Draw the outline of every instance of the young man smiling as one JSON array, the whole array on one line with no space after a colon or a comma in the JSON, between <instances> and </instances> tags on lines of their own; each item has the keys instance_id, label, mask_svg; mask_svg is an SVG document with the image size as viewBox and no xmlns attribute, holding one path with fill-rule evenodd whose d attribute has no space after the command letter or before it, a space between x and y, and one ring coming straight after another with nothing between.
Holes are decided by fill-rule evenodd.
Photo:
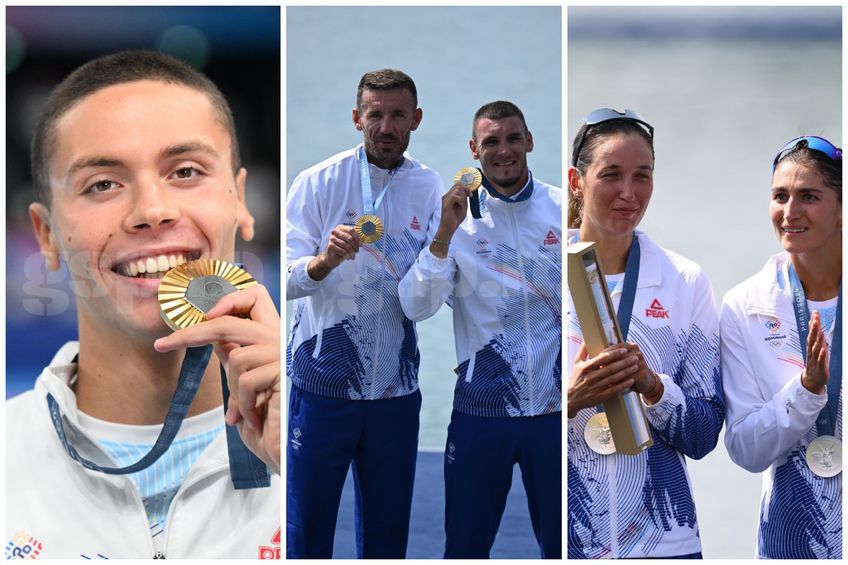
<instances>
[{"instance_id":1,"label":"young man smiling","mask_svg":"<svg viewBox=\"0 0 848 565\"><path fill-rule=\"evenodd\" d=\"M533 527L543 558L561 558L561 330L561 190L532 178L526 156L534 147L521 110L511 102L499 101L483 105L475 114L470 145L472 157L481 162L483 187L479 188L479 218L469 204L469 190L458 182L442 198L440 222L433 238L401 282L399 292L404 313L416 322L433 316L446 300L451 302L458 362L454 402L445 455L446 539L445 558L487 558L499 527L516 462L521 469Z\"/></svg>"},{"instance_id":2,"label":"young man smiling","mask_svg":"<svg viewBox=\"0 0 848 565\"><path fill-rule=\"evenodd\" d=\"M79 341L64 345L36 382L35 389L8 402L7 423L28 432L7 436L7 538L15 548L37 549L39 557L70 558L97 554L108 558L175 557L255 557L279 527L279 480L274 475L269 489L235 490L229 472L220 365L225 366L230 392L226 422L237 426L244 443L277 473L280 467L280 318L266 289L259 285L225 296L208 314L209 321L172 334L161 318L156 292L162 276L174 265L195 259L234 259L236 231L247 241L253 237L253 219L244 203L246 171L240 167L233 120L228 104L212 81L183 63L158 53L138 51L99 57L76 70L54 90L41 112L32 144L32 170L40 201L30 206L31 221L48 269L57 271L64 260L70 272L77 302ZM188 347L214 344L214 352L174 443L150 468L128 475L108 475L82 465L69 454L68 443L84 457L104 467L127 465L149 451L163 426Z\"/></svg>"}]
</instances>

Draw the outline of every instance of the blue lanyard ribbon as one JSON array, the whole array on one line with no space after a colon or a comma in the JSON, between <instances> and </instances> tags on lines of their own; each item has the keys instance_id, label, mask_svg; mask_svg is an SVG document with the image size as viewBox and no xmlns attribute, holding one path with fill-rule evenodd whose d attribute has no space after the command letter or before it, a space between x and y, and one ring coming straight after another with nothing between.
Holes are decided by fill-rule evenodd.
<instances>
[{"instance_id":1,"label":"blue lanyard ribbon","mask_svg":"<svg viewBox=\"0 0 848 565\"><path fill-rule=\"evenodd\" d=\"M79 453L70 443L65 432L58 403L51 393L47 393L47 402L53 424L59 439L68 455L86 468L112 475L122 475L134 473L148 468L168 450L179 430L199 387L204 372L212 353L212 345L188 348L181 368L176 390L171 400L163 427L152 449L138 461L125 467L103 467L83 457ZM235 428L227 426L227 439L231 473L235 489L256 488L269 486L270 479L266 465L246 448ZM226 410L229 393L226 383L226 377L222 370L222 378L224 390L224 409Z\"/></svg>"},{"instance_id":2,"label":"blue lanyard ribbon","mask_svg":"<svg viewBox=\"0 0 848 565\"><path fill-rule=\"evenodd\" d=\"M616 313L620 330L625 341L626 341L633 310L640 266L640 246L636 235L634 232L630 249L627 257L622 296Z\"/></svg>"},{"instance_id":3,"label":"blue lanyard ribbon","mask_svg":"<svg viewBox=\"0 0 848 565\"><path fill-rule=\"evenodd\" d=\"M841 314L841 282L840 282L834 330L832 338L830 361L829 365L828 400L826 405L819 414L816 421L818 436L828 435L832 436L835 431L841 385L842 372L841 353L841 335L842 331ZM806 346L809 330L809 321L810 317L802 285L790 261L788 269L793 308L795 316L802 356L806 364Z\"/></svg>"},{"instance_id":4,"label":"blue lanyard ribbon","mask_svg":"<svg viewBox=\"0 0 848 565\"><path fill-rule=\"evenodd\" d=\"M403 157L397 166L389 172L389 176L384 186L375 200L372 200L373 195L370 180L370 175L367 158L363 147L361 146L357 149L356 156L359 167L364 214L373 215L380 205L395 174L399 169L403 162Z\"/></svg>"}]
</instances>

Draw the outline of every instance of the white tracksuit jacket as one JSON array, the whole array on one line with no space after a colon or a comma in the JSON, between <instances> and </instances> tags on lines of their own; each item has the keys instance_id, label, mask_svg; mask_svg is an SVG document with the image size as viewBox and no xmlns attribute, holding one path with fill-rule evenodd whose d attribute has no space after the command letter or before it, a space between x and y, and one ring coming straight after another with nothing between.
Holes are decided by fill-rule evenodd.
<instances>
[{"instance_id":1,"label":"white tracksuit jacket","mask_svg":"<svg viewBox=\"0 0 848 565\"><path fill-rule=\"evenodd\" d=\"M724 390L727 402L727 425L725 444L733 461L750 472L764 472L757 551L759 558L830 559L842 557L842 474L829 478L818 477L809 470L805 460L807 446L817 437L816 418L827 402L827 393L817 395L805 390L800 380L804 364L792 303L788 274L788 254L782 253L770 258L760 272L729 291L724 297L721 313L721 359ZM840 395L835 437L841 438L842 399Z\"/></svg>"},{"instance_id":2,"label":"white tracksuit jacket","mask_svg":"<svg viewBox=\"0 0 848 565\"><path fill-rule=\"evenodd\" d=\"M354 261L345 261L320 282L313 281L306 271L309 261L326 248L331 231L339 224L353 225L364 212L360 176L356 155L357 148L340 153L300 173L293 182L287 197L286 265L286 300L294 300L292 325L287 347L287 374L296 386L312 393L335 398L361 400L404 396L417 391L419 357L415 324L403 315L397 294L397 285L432 234L433 219L439 207L443 188L440 176L405 153L403 162L389 181L389 172L369 164L373 199L390 182L382 203L375 213L384 223L385 233L377 242L362 245Z\"/></svg>"},{"instance_id":3,"label":"white tracksuit jacket","mask_svg":"<svg viewBox=\"0 0 848 565\"><path fill-rule=\"evenodd\" d=\"M679 556L701 551L696 514L685 458L700 459L715 448L724 418L724 405L720 381L718 321L710 282L696 264L655 244L642 232L637 232L641 252L639 277L627 340L638 343L648 364L660 377L664 386L664 394L658 402L646 409L654 441L652 447L638 455L600 455L591 450L584 439L585 425L598 409L583 409L568 421L568 558L625 558ZM568 292L568 370L583 340L571 297ZM619 283L611 294L616 309L621 298L622 287ZM569 241L578 234L576 230L569 230Z\"/></svg>"},{"instance_id":4,"label":"white tracksuit jacket","mask_svg":"<svg viewBox=\"0 0 848 565\"><path fill-rule=\"evenodd\" d=\"M76 341L63 346L37 380L34 389L8 401L6 413L6 558L70 558L77 559L154 558L155 550L141 496L130 476L114 476L87 469L69 457L57 436L46 401L48 391L59 403L69 439L82 456L103 465L116 466L106 451L78 425L76 399L68 384L77 369L72 361L79 349ZM280 503L281 492L279 476L273 474L269 489L234 490L230 478L225 434L221 433L196 461L171 503L167 520L163 552L165 558L255 558L279 555Z\"/></svg>"},{"instance_id":5,"label":"white tracksuit jacket","mask_svg":"<svg viewBox=\"0 0 848 565\"><path fill-rule=\"evenodd\" d=\"M483 188L479 188L481 219L472 218L470 211L452 238L447 259L437 258L425 247L400 285L401 304L406 315L415 321L433 316L447 299L452 306L458 367L453 409L464 414L488 417L533 416L561 411L562 372L561 189L531 178L523 190L532 190L528 199L520 201L505 201L493 197Z\"/></svg>"}]
</instances>

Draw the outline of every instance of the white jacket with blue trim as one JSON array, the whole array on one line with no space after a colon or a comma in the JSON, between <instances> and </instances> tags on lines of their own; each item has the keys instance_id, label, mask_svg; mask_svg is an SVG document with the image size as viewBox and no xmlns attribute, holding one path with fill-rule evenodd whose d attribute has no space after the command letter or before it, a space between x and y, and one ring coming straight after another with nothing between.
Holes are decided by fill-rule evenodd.
<instances>
[{"instance_id":1,"label":"white jacket with blue trim","mask_svg":"<svg viewBox=\"0 0 848 565\"><path fill-rule=\"evenodd\" d=\"M816 395L804 388L800 379L804 364L794 313L788 275L788 254L782 253L771 257L760 272L729 291L724 298L721 311L721 359L724 391L727 401L727 426L725 444L733 461L750 472L764 472L757 551L758 558L837 559L842 557L842 474L829 478L821 478L811 472L805 461L807 446L818 436L816 421L818 415L827 402L827 393ZM842 398L840 394L835 436L841 439Z\"/></svg>"},{"instance_id":2,"label":"white jacket with blue trim","mask_svg":"<svg viewBox=\"0 0 848 565\"><path fill-rule=\"evenodd\" d=\"M663 396L655 405L645 407L654 441L653 446L638 455L600 455L591 450L584 439L584 430L589 419L597 412L596 408L580 410L568 423L568 558L626 558L680 556L701 551L694 500L684 458L700 459L715 448L724 418L724 404L720 382L718 322L710 282L696 264L655 244L643 233L637 231L641 251L639 276L627 341L638 343L648 365L660 376L664 386ZM570 292L567 301L569 370L583 340ZM616 309L621 298L622 285L618 284L611 294ZM577 235L576 230L569 230L569 240Z\"/></svg>"},{"instance_id":3,"label":"white jacket with blue trim","mask_svg":"<svg viewBox=\"0 0 848 565\"><path fill-rule=\"evenodd\" d=\"M433 220L439 207L443 186L438 174L405 154L403 162L393 175L381 205L375 212L384 224L384 234L377 242L361 245L354 261L344 261L323 280L314 282L307 272L307 264L326 248L331 231L340 224L352 225L364 212L360 175L356 154L361 145L329 158L300 173L293 182L287 198L286 265L286 300L294 300L292 325L287 345L287 374L295 385L312 393L335 398L363 400L404 396L417 391L419 357L415 324L403 315L396 288L424 245L432 236ZM373 199L381 191L391 173L369 164Z\"/></svg>"},{"instance_id":4,"label":"white jacket with blue trim","mask_svg":"<svg viewBox=\"0 0 848 565\"><path fill-rule=\"evenodd\" d=\"M110 475L87 469L68 455L56 433L46 399L48 391L59 403L68 438L83 457L107 466L117 465L96 439L80 426L75 395L68 384L76 372L77 342L69 342L61 348L36 381L35 388L8 401L6 408L6 558L71 559L151 559L157 553L142 498L129 475ZM272 474L270 488L235 490L230 475L225 433L220 433L198 458L181 484L169 507L160 558L231 559L273 558L281 554L279 501L282 495L280 477ZM224 406L219 410L223 424Z\"/></svg>"},{"instance_id":5,"label":"white jacket with blue trim","mask_svg":"<svg viewBox=\"0 0 848 565\"><path fill-rule=\"evenodd\" d=\"M426 247L400 285L401 304L410 319L421 320L434 315L446 300L453 308L454 330L458 365L453 409L465 414L488 417L533 416L561 411L562 296L561 189L531 178L524 189L533 191L526 200L506 201L492 197L484 188L479 188L481 219L474 219L470 212L454 234L446 259L436 258Z\"/></svg>"}]
</instances>

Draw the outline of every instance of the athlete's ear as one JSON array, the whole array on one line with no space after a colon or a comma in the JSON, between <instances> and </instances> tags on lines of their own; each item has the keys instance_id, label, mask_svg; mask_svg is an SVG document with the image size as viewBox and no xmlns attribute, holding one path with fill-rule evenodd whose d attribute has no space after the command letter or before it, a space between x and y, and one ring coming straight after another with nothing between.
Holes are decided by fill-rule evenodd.
<instances>
[{"instance_id":1,"label":"athlete's ear","mask_svg":"<svg viewBox=\"0 0 848 565\"><path fill-rule=\"evenodd\" d=\"M34 233L42 254L44 256L46 268L52 271L58 271L60 267L60 249L58 245L57 239L50 223L50 213L46 206L37 202L29 205L29 213Z\"/></svg>"},{"instance_id":2,"label":"athlete's ear","mask_svg":"<svg viewBox=\"0 0 848 565\"><path fill-rule=\"evenodd\" d=\"M245 168L240 168L235 179L237 191L237 209L236 224L239 228L241 237L245 241L251 241L254 236L254 225L255 221L248 209L245 197L245 189L247 172Z\"/></svg>"}]
</instances>

